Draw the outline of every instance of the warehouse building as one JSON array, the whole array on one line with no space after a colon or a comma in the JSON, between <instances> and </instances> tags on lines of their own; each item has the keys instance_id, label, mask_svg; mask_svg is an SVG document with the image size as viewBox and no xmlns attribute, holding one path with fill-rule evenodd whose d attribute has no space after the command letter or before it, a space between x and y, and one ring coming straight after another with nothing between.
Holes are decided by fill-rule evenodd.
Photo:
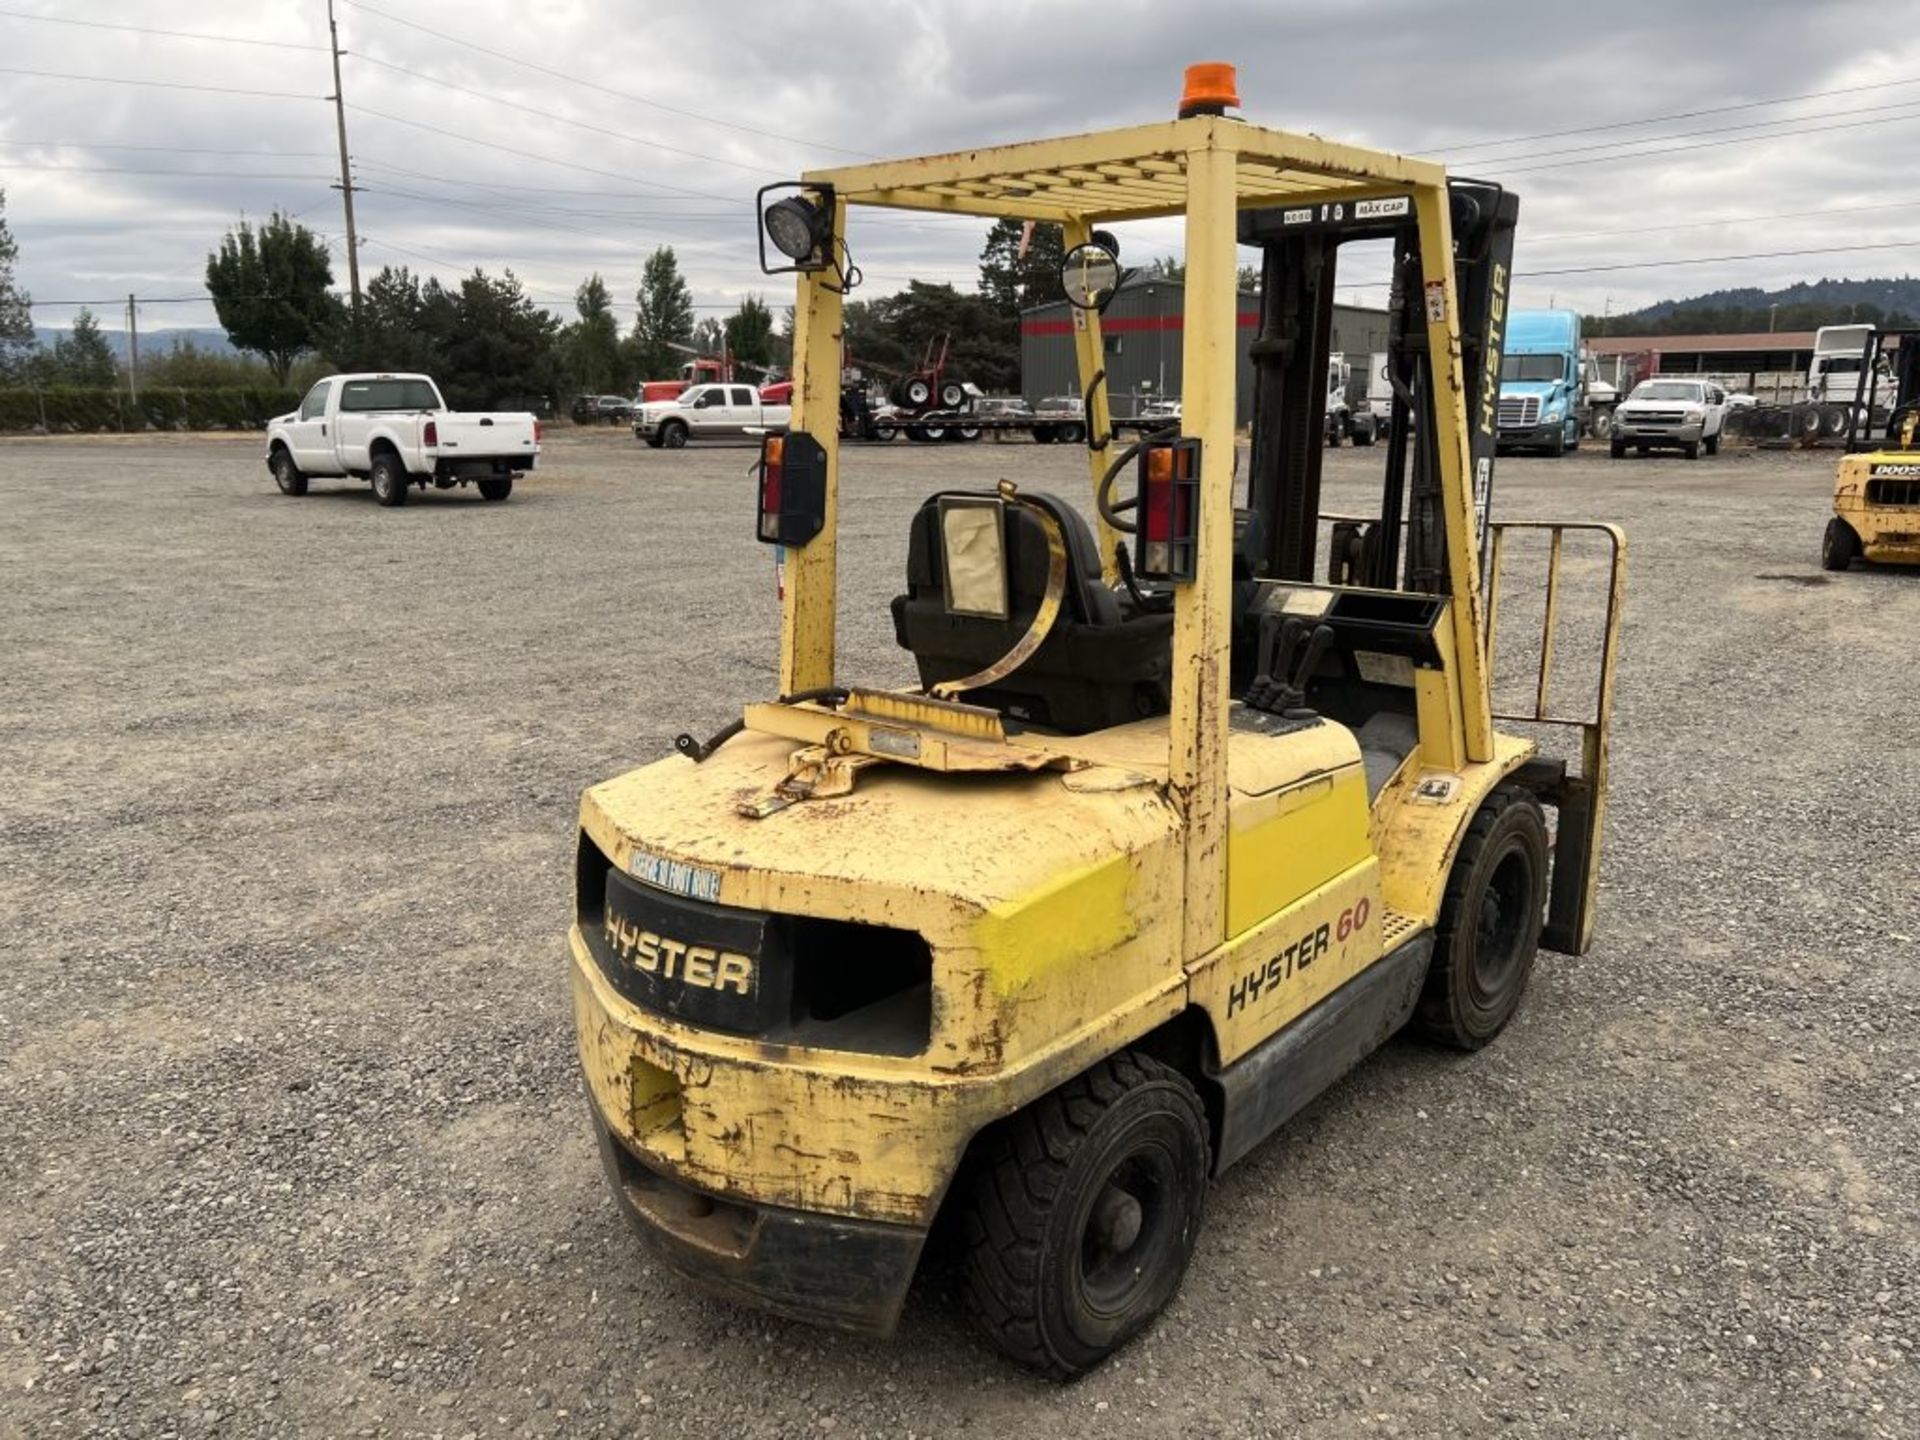
<instances>
[{"instance_id":1,"label":"warehouse building","mask_svg":"<svg viewBox=\"0 0 1920 1440\"><path fill-rule=\"evenodd\" d=\"M1121 288L1101 317L1110 402L1116 415L1134 415L1148 400L1181 397L1184 288L1181 281L1140 277ZM1062 301L1024 311L1021 324L1022 392L1031 404L1053 396L1077 394L1080 389L1074 352L1072 307ZM1334 307L1332 349L1352 359L1387 348L1388 317L1385 311L1338 305ZM1258 330L1259 300L1255 292L1241 292L1238 304L1237 424L1250 424L1253 410L1253 370L1247 349Z\"/></svg>"}]
</instances>

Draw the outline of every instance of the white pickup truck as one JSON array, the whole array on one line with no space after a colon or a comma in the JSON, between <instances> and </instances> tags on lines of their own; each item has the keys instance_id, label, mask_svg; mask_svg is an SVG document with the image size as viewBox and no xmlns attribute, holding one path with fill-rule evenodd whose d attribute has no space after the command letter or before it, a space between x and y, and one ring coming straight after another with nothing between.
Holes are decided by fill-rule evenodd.
<instances>
[{"instance_id":1,"label":"white pickup truck","mask_svg":"<svg viewBox=\"0 0 1920 1440\"><path fill-rule=\"evenodd\" d=\"M418 374L343 374L318 380L295 412L275 418L268 425L267 464L283 494L304 495L312 478L349 477L369 481L381 506L404 505L412 486L446 488L475 482L484 501L506 500L517 475L536 468L541 425L530 412L450 412L432 379Z\"/></svg>"},{"instance_id":2,"label":"white pickup truck","mask_svg":"<svg viewBox=\"0 0 1920 1440\"><path fill-rule=\"evenodd\" d=\"M751 385L736 383L711 383L691 387L673 400L649 402L641 406L632 424L635 436L655 448L681 448L691 439L735 437L758 431L784 431L790 423L790 406L763 404L758 391Z\"/></svg>"}]
</instances>

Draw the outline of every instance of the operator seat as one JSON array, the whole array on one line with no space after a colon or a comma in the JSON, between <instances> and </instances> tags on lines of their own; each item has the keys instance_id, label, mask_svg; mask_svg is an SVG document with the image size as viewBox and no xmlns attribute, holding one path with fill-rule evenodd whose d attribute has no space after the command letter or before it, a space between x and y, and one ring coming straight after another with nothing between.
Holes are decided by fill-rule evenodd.
<instances>
[{"instance_id":1,"label":"operator seat","mask_svg":"<svg viewBox=\"0 0 1920 1440\"><path fill-rule=\"evenodd\" d=\"M964 692L957 699L999 710L1014 719L1072 734L1088 733L1168 711L1173 616L1163 611L1143 611L1103 583L1100 553L1086 521L1072 506L1050 494L1023 491L1021 498L1042 508L1062 529L1068 556L1066 587L1059 614L1042 645L1018 669L990 686ZM929 497L915 514L909 535L907 592L891 602L897 642L914 655L923 687L980 672L1010 651L1027 630L1045 595L1049 551L1042 521L1022 505L1008 505L1004 512L1009 616L1004 620L948 612L938 506L943 494L990 500L992 492L946 491Z\"/></svg>"}]
</instances>

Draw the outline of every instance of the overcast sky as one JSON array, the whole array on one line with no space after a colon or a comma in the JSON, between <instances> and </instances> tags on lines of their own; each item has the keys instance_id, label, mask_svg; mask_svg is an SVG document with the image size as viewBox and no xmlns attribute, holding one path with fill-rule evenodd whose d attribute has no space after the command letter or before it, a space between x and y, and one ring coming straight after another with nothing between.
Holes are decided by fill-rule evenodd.
<instances>
[{"instance_id":1,"label":"overcast sky","mask_svg":"<svg viewBox=\"0 0 1920 1440\"><path fill-rule=\"evenodd\" d=\"M508 266L557 309L591 270L629 303L645 255L672 243L705 313L722 314L750 291L788 304L791 281L761 278L755 262L751 192L803 168L1149 121L1173 115L1185 62L1233 60L1248 120L1441 158L1461 172L1504 181L1522 195L1518 303L1616 310L1731 285L1909 273L1920 246L1920 181L1906 177L1920 119L1920 11L1917 0L1613 0L1603 5L1394 0L1306 4L825 0L688 5L581 0L338 0L364 276L391 262L445 277ZM206 254L234 218L284 208L328 237L346 283L324 0L0 0L0 183L21 253L17 277L38 301L200 296ZM983 228L977 221L857 216L849 236L873 297L918 278L973 285ZM1594 272L1589 267L1776 251L1876 246L1844 253ZM1179 225L1159 222L1126 237L1128 262L1180 249ZM209 303L143 306L142 329L213 323ZM276 42L270 46L134 33L113 25ZM21 70L166 83L177 88L31 76ZM1357 262L1342 286L1380 279L1378 263ZM67 325L73 308L44 304L37 323Z\"/></svg>"}]
</instances>

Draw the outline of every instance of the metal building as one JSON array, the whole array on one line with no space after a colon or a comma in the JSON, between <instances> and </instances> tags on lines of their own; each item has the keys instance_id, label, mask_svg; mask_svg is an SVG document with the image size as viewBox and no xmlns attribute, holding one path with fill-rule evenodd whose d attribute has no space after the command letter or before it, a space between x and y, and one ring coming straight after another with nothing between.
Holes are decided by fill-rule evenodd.
<instances>
[{"instance_id":1,"label":"metal building","mask_svg":"<svg viewBox=\"0 0 1920 1440\"><path fill-rule=\"evenodd\" d=\"M1120 289L1101 316L1110 402L1116 415L1134 415L1149 399L1180 397L1185 287L1177 280L1140 277ZM1078 393L1071 306L1061 301L1023 311L1021 322L1022 393L1031 404L1048 397ZM1387 348L1388 315L1384 310L1335 305L1331 348L1353 360ZM1258 328L1259 300L1255 292L1240 293L1238 327L1240 341L1236 388L1237 424L1251 423L1253 403L1253 370L1247 350Z\"/></svg>"}]
</instances>

